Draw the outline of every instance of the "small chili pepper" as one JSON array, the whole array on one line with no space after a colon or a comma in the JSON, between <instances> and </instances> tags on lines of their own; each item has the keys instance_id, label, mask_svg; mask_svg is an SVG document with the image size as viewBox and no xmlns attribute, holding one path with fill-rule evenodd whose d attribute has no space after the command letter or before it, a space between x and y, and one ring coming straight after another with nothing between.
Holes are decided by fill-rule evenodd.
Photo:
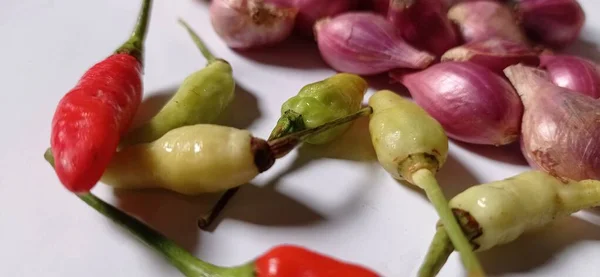
<instances>
[{"instance_id":1,"label":"small chili pepper","mask_svg":"<svg viewBox=\"0 0 600 277\"><path fill-rule=\"evenodd\" d=\"M253 260L242 265L231 267L223 267L211 264L197 258L160 233L151 228L142 222L130 216L111 205L98 198L92 193L76 194L81 200L91 207L128 231L138 239L155 250L164 257L184 275L190 277L297 277L377 277L381 275L365 267L332 258L308 249L294 245L278 245ZM45 154L46 159L54 168L54 159L48 150Z\"/></svg>"},{"instance_id":2,"label":"small chili pepper","mask_svg":"<svg viewBox=\"0 0 600 277\"><path fill-rule=\"evenodd\" d=\"M359 110L368 86L367 82L358 75L345 73L338 73L326 79L306 85L300 89L299 93L283 103L281 110L281 116L271 133L268 142L301 130L318 126L335 119L347 116ZM199 218L198 225L201 229L209 226L237 191L238 186L225 192L211 209L204 215ZM350 127L352 123L348 123L322 133L306 138L303 142L311 144L323 144L328 143L340 136Z\"/></svg>"},{"instance_id":3,"label":"small chili pepper","mask_svg":"<svg viewBox=\"0 0 600 277\"><path fill-rule=\"evenodd\" d=\"M326 131L371 113L373 109L369 107L345 117L340 118L314 128L303 130L269 142L252 136L249 131L230 127L211 124L201 124L179 127L168 132L156 141L129 146L115 153L102 177L102 182L111 186L126 189L163 188L187 195L194 195L225 190L239 186L251 180L260 173L269 169L277 159L283 157L307 137ZM51 150L45 153L46 159L53 159Z\"/></svg>"},{"instance_id":4,"label":"small chili pepper","mask_svg":"<svg viewBox=\"0 0 600 277\"><path fill-rule=\"evenodd\" d=\"M346 73L338 73L326 79L313 83L307 85L301 88L298 94L285 101L281 108L281 116L271 134L269 140L278 138L303 128L312 128L341 117L346 116L359 110L368 86L367 82L358 75ZM351 124L345 124L323 133L307 138L304 142L311 144L325 144L335 139L349 128Z\"/></svg>"},{"instance_id":5,"label":"small chili pepper","mask_svg":"<svg viewBox=\"0 0 600 277\"><path fill-rule=\"evenodd\" d=\"M235 83L232 74L232 68L228 62L215 56L210 52L201 39L186 22L180 19L180 23L187 31L207 61L206 67L199 70L186 77L176 93L172 97L152 119L128 133L121 140L121 147L129 146L134 144L151 142L159 138L169 131L179 127L203 123L213 123L222 113L232 101L234 97Z\"/></svg>"},{"instance_id":6,"label":"small chili pepper","mask_svg":"<svg viewBox=\"0 0 600 277\"><path fill-rule=\"evenodd\" d=\"M471 276L483 276L484 274L481 266L461 228L448 205L448 203L435 178L435 174L446 161L448 152L448 139L441 125L423 109L416 104L388 90L380 90L370 97L369 104L373 109L369 124L369 130L378 160L385 170L398 180L404 180L423 189L437 212L454 246L459 250L463 263Z\"/></svg>"},{"instance_id":7,"label":"small chili pepper","mask_svg":"<svg viewBox=\"0 0 600 277\"><path fill-rule=\"evenodd\" d=\"M140 11L135 29L128 40L111 55L88 69L73 89L68 92L60 101L52 119L51 148L57 161L56 172L62 184L69 190L73 192L85 192L90 190L100 178L116 149L121 136L127 131L142 99L143 48L152 0L144 0Z\"/></svg>"},{"instance_id":8,"label":"small chili pepper","mask_svg":"<svg viewBox=\"0 0 600 277\"><path fill-rule=\"evenodd\" d=\"M471 187L451 199L449 203L476 251L484 251L499 245L506 244L515 240L526 232L538 229L547 225L559 218L567 216L578 211L600 205L600 181L596 180L577 181L553 176L543 171L532 170L524 172L509 178ZM443 266L448 257L454 250L445 230L441 227L442 223L438 223L437 231L425 259L420 268L419 276L435 276Z\"/></svg>"}]
</instances>

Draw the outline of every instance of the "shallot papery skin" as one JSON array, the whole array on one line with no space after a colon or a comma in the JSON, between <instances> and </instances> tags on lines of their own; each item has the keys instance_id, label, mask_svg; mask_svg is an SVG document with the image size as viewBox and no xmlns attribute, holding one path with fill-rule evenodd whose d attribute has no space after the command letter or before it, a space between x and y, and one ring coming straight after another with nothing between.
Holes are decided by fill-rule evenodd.
<instances>
[{"instance_id":1,"label":"shallot papery skin","mask_svg":"<svg viewBox=\"0 0 600 277\"><path fill-rule=\"evenodd\" d=\"M491 38L500 38L528 44L528 40L520 26L517 24L517 20L515 16L507 5L497 1L485 0L470 2L472 1L463 2L453 5L448 12L448 18L458 25L460 31L465 42L470 42L484 40Z\"/></svg>"},{"instance_id":2,"label":"shallot papery skin","mask_svg":"<svg viewBox=\"0 0 600 277\"><path fill-rule=\"evenodd\" d=\"M596 99L600 98L600 69L596 63L577 56L569 55L552 55L544 54L540 56L541 62L540 67L548 72L549 78L555 85L585 94Z\"/></svg>"},{"instance_id":3,"label":"shallot papery skin","mask_svg":"<svg viewBox=\"0 0 600 277\"><path fill-rule=\"evenodd\" d=\"M236 49L246 49L255 48L273 45L282 41L291 35L297 13L297 9L278 5L271 3L267 3L261 0L212 0L210 8L210 13L211 23L215 31L228 47Z\"/></svg>"},{"instance_id":4,"label":"shallot papery skin","mask_svg":"<svg viewBox=\"0 0 600 277\"><path fill-rule=\"evenodd\" d=\"M442 0L391 0L387 16L389 21L391 21L402 36L408 43L418 48L429 52L439 57L451 48L457 46L462 41L455 25L447 18L447 7Z\"/></svg>"},{"instance_id":5,"label":"shallot papery skin","mask_svg":"<svg viewBox=\"0 0 600 277\"><path fill-rule=\"evenodd\" d=\"M468 62L444 62L433 65L426 69L418 72L403 74L392 73L391 77L399 81L407 87L414 101L422 107L443 126L449 137L459 141L475 144L494 145L498 146L515 142L519 135L523 107L517 94L509 82L497 74L479 65Z\"/></svg>"},{"instance_id":6,"label":"shallot papery skin","mask_svg":"<svg viewBox=\"0 0 600 277\"><path fill-rule=\"evenodd\" d=\"M293 2L293 6L299 10L296 18L295 27L301 35L312 36L314 35L313 31L314 25L319 19L335 16L345 12L351 11L357 7L357 0L288 0Z\"/></svg>"},{"instance_id":7,"label":"shallot papery skin","mask_svg":"<svg viewBox=\"0 0 600 277\"><path fill-rule=\"evenodd\" d=\"M516 7L521 23L527 34L533 40L546 46L557 49L562 49L572 44L579 36L586 17L583 9L579 3L575 0L519 0Z\"/></svg>"},{"instance_id":8,"label":"shallot papery skin","mask_svg":"<svg viewBox=\"0 0 600 277\"><path fill-rule=\"evenodd\" d=\"M600 179L600 100L555 85L549 81L546 72L535 68L522 65L514 65L505 69L505 74L517 91L524 105L521 136L521 149L527 161L533 168L547 172L555 176L574 180L595 179Z\"/></svg>"},{"instance_id":9,"label":"shallot papery skin","mask_svg":"<svg viewBox=\"0 0 600 277\"><path fill-rule=\"evenodd\" d=\"M441 58L441 62L452 61L469 61L485 67L504 77L503 69L511 65L522 63L527 65L538 66L540 62L539 51L533 49L522 43L496 38L492 38L487 40L471 42L454 48L447 51Z\"/></svg>"},{"instance_id":10,"label":"shallot papery skin","mask_svg":"<svg viewBox=\"0 0 600 277\"><path fill-rule=\"evenodd\" d=\"M435 58L427 52L419 50L405 42L395 29L393 25L381 15L371 12L348 12L335 17L319 20L315 26L316 39L322 58L326 63L337 71L362 75L373 75L399 68L422 69L430 65Z\"/></svg>"}]
</instances>

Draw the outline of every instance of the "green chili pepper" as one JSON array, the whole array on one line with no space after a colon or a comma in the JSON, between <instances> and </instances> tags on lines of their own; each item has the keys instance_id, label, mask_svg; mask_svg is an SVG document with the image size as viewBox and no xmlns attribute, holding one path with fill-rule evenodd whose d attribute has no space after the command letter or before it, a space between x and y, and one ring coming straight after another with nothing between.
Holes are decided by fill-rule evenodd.
<instances>
[{"instance_id":1,"label":"green chili pepper","mask_svg":"<svg viewBox=\"0 0 600 277\"><path fill-rule=\"evenodd\" d=\"M296 96L290 98L282 105L281 112L282 114L276 126L270 135L269 140L275 139L305 128L312 128L323 124L329 121L348 115L357 111L361 108L362 101L368 87L367 83L364 79L357 75L346 73L338 73L324 80L309 84L303 87ZM307 138L304 142L311 144L324 144L330 142L342 134L350 127L351 123L349 123L320 134Z\"/></svg>"},{"instance_id":2,"label":"green chili pepper","mask_svg":"<svg viewBox=\"0 0 600 277\"><path fill-rule=\"evenodd\" d=\"M159 112L148 122L126 134L121 141L121 147L141 143L155 141L169 131L178 127L203 123L213 123L232 101L234 97L235 83L232 74L232 68L227 61L217 58L206 48L205 44L186 22L180 19L180 23L188 32L203 55L207 60L207 66L186 77L178 90Z\"/></svg>"}]
</instances>

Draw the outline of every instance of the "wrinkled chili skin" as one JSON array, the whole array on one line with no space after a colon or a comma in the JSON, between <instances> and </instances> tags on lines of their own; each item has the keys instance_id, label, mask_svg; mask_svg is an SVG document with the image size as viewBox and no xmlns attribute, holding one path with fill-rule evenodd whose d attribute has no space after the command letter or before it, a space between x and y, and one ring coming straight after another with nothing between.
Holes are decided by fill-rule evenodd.
<instances>
[{"instance_id":1,"label":"wrinkled chili skin","mask_svg":"<svg viewBox=\"0 0 600 277\"><path fill-rule=\"evenodd\" d=\"M273 248L267 252L255 261L256 273L256 277L378 277L380 275L366 268L353 264L343 262L303 248L291 245L282 245Z\"/></svg>"},{"instance_id":2,"label":"wrinkled chili skin","mask_svg":"<svg viewBox=\"0 0 600 277\"><path fill-rule=\"evenodd\" d=\"M127 131L141 102L143 85L142 80L142 64L133 56L126 54L114 54L91 67L81 78L75 87L68 92L59 102L52 120L51 143L52 152L56 162L56 172L59 179L67 189L73 192L87 192L98 182L117 148L120 137Z\"/></svg>"}]
</instances>

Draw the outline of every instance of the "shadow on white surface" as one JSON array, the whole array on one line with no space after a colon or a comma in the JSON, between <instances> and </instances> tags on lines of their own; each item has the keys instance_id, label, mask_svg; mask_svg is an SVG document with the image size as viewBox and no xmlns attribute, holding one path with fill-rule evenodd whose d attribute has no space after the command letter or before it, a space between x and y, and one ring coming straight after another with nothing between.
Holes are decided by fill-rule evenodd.
<instances>
[{"instance_id":1,"label":"shadow on white surface","mask_svg":"<svg viewBox=\"0 0 600 277\"><path fill-rule=\"evenodd\" d=\"M461 192L472 186L480 183L476 177L458 160L449 154L446 162L436 175L436 178L448 201L449 200L456 195ZM417 193L425 199L429 201L424 191L418 187L407 182L395 180L401 185Z\"/></svg>"},{"instance_id":2,"label":"shadow on white surface","mask_svg":"<svg viewBox=\"0 0 600 277\"><path fill-rule=\"evenodd\" d=\"M255 95L244 88L238 83L236 83L235 92L235 96L233 100L217 121L216 120L215 124L233 127L241 129L247 129L253 122L261 117L261 112L258 105L258 101Z\"/></svg>"},{"instance_id":3,"label":"shadow on white surface","mask_svg":"<svg viewBox=\"0 0 600 277\"><path fill-rule=\"evenodd\" d=\"M438 182L442 188L448 200L472 186L479 184L480 182L460 161L455 158L450 154L448 157L446 162L437 174Z\"/></svg>"},{"instance_id":4,"label":"shadow on white surface","mask_svg":"<svg viewBox=\"0 0 600 277\"><path fill-rule=\"evenodd\" d=\"M204 211L208 210L218 197L213 194L208 194L197 197L184 196L170 191L159 189L131 190L115 189L114 193L116 201L116 206L127 213L133 215L189 251L193 253L200 244L198 241L198 229L196 223L198 216Z\"/></svg>"},{"instance_id":5,"label":"shadow on white surface","mask_svg":"<svg viewBox=\"0 0 600 277\"><path fill-rule=\"evenodd\" d=\"M179 86L178 85L174 85L155 91L148 93L149 96L143 99L133 120L132 127L136 127L148 121L162 109L162 108L176 92Z\"/></svg>"},{"instance_id":6,"label":"shadow on white surface","mask_svg":"<svg viewBox=\"0 0 600 277\"><path fill-rule=\"evenodd\" d=\"M552 261L553 257L557 255L566 248L573 246L577 243L584 243L587 241L600 241L600 227L591 223L573 216L569 216L558 220L553 224L537 232L525 234L515 241L511 243L493 248L487 251L479 253L480 261L488 274L496 276L508 274L525 273Z\"/></svg>"},{"instance_id":7,"label":"shadow on white surface","mask_svg":"<svg viewBox=\"0 0 600 277\"><path fill-rule=\"evenodd\" d=\"M256 186L252 184L246 184L241 187L236 195L230 200L228 204L207 230L208 231L214 231L223 219L231 219L263 226L307 226L325 220L325 217L304 204L286 195L279 192L271 186Z\"/></svg>"},{"instance_id":8,"label":"shadow on white surface","mask_svg":"<svg viewBox=\"0 0 600 277\"><path fill-rule=\"evenodd\" d=\"M469 144L455 140L450 140L455 144L460 147L472 153L479 155L479 156L509 164L523 166L528 166L528 164L520 149L518 141L510 144L502 146L482 145Z\"/></svg>"},{"instance_id":9,"label":"shadow on white surface","mask_svg":"<svg viewBox=\"0 0 600 277\"><path fill-rule=\"evenodd\" d=\"M369 84L370 87L376 91L383 90L390 90L399 94L405 97L412 97L406 87L399 82L394 80L390 78L387 72L378 75L366 76L365 78Z\"/></svg>"},{"instance_id":10,"label":"shadow on white surface","mask_svg":"<svg viewBox=\"0 0 600 277\"><path fill-rule=\"evenodd\" d=\"M247 59L253 60L260 63L265 64L282 67L286 67L298 69L330 69L322 59L316 42L311 39L293 35L284 41L273 46L263 48L255 50L251 49L245 50L233 50L238 54Z\"/></svg>"},{"instance_id":11,"label":"shadow on white surface","mask_svg":"<svg viewBox=\"0 0 600 277\"><path fill-rule=\"evenodd\" d=\"M375 162L376 158L368 130L368 117L363 117L356 120L348 130L339 138L326 145L315 145L303 144L297 149L298 153L291 165L273 178L263 186L245 185L241 187L237 194L233 197L220 215L207 230L213 231L224 217L265 226L296 226L313 224L326 219L324 216L291 198L282 194L277 191L277 185L284 176L297 170L318 159L339 159L357 161L368 161Z\"/></svg>"}]
</instances>

